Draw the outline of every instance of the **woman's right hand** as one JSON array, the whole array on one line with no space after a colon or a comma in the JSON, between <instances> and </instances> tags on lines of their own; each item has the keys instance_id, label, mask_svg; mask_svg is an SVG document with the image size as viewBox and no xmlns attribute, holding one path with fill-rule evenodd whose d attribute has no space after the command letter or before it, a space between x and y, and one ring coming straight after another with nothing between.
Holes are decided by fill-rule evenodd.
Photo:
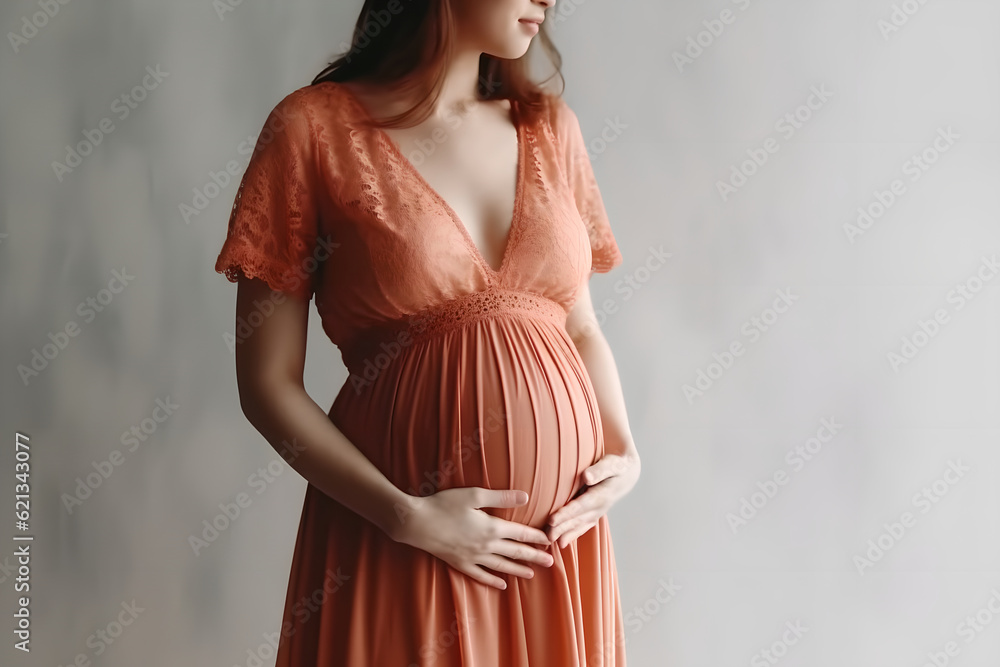
<instances>
[{"instance_id":1,"label":"woman's right hand","mask_svg":"<svg viewBox=\"0 0 1000 667\"><path fill-rule=\"evenodd\" d=\"M394 541L410 545L428 552L481 583L504 590L507 586L505 580L487 572L484 567L503 573L529 578L533 576L532 568L516 562L520 560L548 567L553 564L553 556L544 550L534 547L528 543L552 544L543 530L493 516L479 509L483 507L511 508L526 504L529 495L521 490L499 490L480 487L456 487L442 490L427 496L413 496L402 522L391 535Z\"/></svg>"}]
</instances>

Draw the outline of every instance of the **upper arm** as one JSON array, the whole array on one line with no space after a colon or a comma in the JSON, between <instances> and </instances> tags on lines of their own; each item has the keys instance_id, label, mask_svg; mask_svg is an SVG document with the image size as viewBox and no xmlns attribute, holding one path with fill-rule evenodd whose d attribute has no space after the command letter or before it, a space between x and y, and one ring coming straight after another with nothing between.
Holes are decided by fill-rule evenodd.
<instances>
[{"instance_id":1,"label":"upper arm","mask_svg":"<svg viewBox=\"0 0 1000 667\"><path fill-rule=\"evenodd\" d=\"M214 267L235 283L249 277L260 279L276 290L305 299L310 298L318 284L318 244L321 229L318 199L321 183L314 144L315 139L305 91L296 91L283 99L269 114L239 185L229 220L227 235Z\"/></svg>"},{"instance_id":2,"label":"upper arm","mask_svg":"<svg viewBox=\"0 0 1000 667\"><path fill-rule=\"evenodd\" d=\"M600 332L600 328L593 305L589 289L589 276L583 282L579 289L576 299L567 316L566 329L568 334L575 344L580 344L586 337Z\"/></svg>"},{"instance_id":3,"label":"upper arm","mask_svg":"<svg viewBox=\"0 0 1000 667\"><path fill-rule=\"evenodd\" d=\"M306 90L297 91L285 97L268 115L239 186L229 220L227 235L214 268L238 285L236 312L236 365L241 404L246 412L265 392L286 381L302 383L309 303L318 283L320 218L317 197L320 182Z\"/></svg>"},{"instance_id":4,"label":"upper arm","mask_svg":"<svg viewBox=\"0 0 1000 667\"><path fill-rule=\"evenodd\" d=\"M301 384L303 380L309 308L310 301L289 293L274 291L261 279L243 278L239 280L236 310L237 323L236 368L241 405L246 413L266 391L285 382Z\"/></svg>"}]
</instances>

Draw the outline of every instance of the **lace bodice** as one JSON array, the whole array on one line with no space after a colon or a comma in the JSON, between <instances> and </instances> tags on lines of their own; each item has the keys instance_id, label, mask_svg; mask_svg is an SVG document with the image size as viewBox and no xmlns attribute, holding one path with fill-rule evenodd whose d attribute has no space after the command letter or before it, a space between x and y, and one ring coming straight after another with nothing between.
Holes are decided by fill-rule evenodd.
<instances>
[{"instance_id":1,"label":"lace bodice","mask_svg":"<svg viewBox=\"0 0 1000 667\"><path fill-rule=\"evenodd\" d=\"M275 289L306 300L314 295L325 332L349 359L368 341L434 311L436 324L505 311L564 320L583 281L593 272L607 272L622 262L575 114L559 96L547 96L544 112L530 118L514 100L511 111L519 132L519 171L517 204L501 268L496 271L484 261L461 223L385 135L367 123L369 117L348 88L332 81L300 88L281 99L268 116L234 200L225 241L214 268L234 282L242 276L262 279Z\"/></svg>"}]
</instances>

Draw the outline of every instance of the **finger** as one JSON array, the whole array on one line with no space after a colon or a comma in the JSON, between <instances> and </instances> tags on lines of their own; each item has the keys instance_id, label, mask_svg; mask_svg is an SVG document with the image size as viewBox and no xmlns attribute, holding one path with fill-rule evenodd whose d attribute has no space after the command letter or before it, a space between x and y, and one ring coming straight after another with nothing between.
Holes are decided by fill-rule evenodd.
<instances>
[{"instance_id":1,"label":"finger","mask_svg":"<svg viewBox=\"0 0 1000 667\"><path fill-rule=\"evenodd\" d=\"M582 494L580 498L572 500L551 515L547 522L551 528L568 520L575 518L582 510Z\"/></svg>"},{"instance_id":2,"label":"finger","mask_svg":"<svg viewBox=\"0 0 1000 667\"><path fill-rule=\"evenodd\" d=\"M601 499L601 492L599 486L592 486L587 488L585 492L567 503L561 508L550 516L548 523L553 526L574 518L586 511L592 509L600 503Z\"/></svg>"},{"instance_id":3,"label":"finger","mask_svg":"<svg viewBox=\"0 0 1000 667\"><path fill-rule=\"evenodd\" d=\"M569 532L579 526L588 522L596 520L600 513L595 510L590 510L572 519L567 520L553 527L550 533L550 538L555 543L563 535Z\"/></svg>"},{"instance_id":4,"label":"finger","mask_svg":"<svg viewBox=\"0 0 1000 667\"><path fill-rule=\"evenodd\" d=\"M590 521L564 534L560 540L559 544L560 548L564 548L567 545L581 536L590 530L596 525L596 521Z\"/></svg>"},{"instance_id":5,"label":"finger","mask_svg":"<svg viewBox=\"0 0 1000 667\"><path fill-rule=\"evenodd\" d=\"M479 583L496 588L501 590L505 590L507 586L505 581L501 578L490 574L477 565L471 565L473 566L457 568L462 572Z\"/></svg>"},{"instance_id":6,"label":"finger","mask_svg":"<svg viewBox=\"0 0 1000 667\"><path fill-rule=\"evenodd\" d=\"M554 559L547 551L527 546L521 543L504 540L498 540L490 545L494 553L500 554L516 561L526 561L547 567L553 565Z\"/></svg>"},{"instance_id":7,"label":"finger","mask_svg":"<svg viewBox=\"0 0 1000 667\"><path fill-rule=\"evenodd\" d=\"M474 487L474 492L475 508L489 507L494 508L511 508L520 506L524 504L528 501L528 493L522 490L512 489L489 489L482 487Z\"/></svg>"},{"instance_id":8,"label":"finger","mask_svg":"<svg viewBox=\"0 0 1000 667\"><path fill-rule=\"evenodd\" d=\"M572 539L573 534L583 528L581 534L594 525L601 515L597 511L592 511L579 517L571 522L567 522L557 528L556 532L553 536L553 541L558 547L563 548Z\"/></svg>"},{"instance_id":9,"label":"finger","mask_svg":"<svg viewBox=\"0 0 1000 667\"><path fill-rule=\"evenodd\" d=\"M614 474L614 461L612 458L613 455L606 455L597 462L586 469L583 473L583 480L588 485L592 485Z\"/></svg>"},{"instance_id":10,"label":"finger","mask_svg":"<svg viewBox=\"0 0 1000 667\"><path fill-rule=\"evenodd\" d=\"M500 522L498 526L497 535L502 538L523 542L529 542L550 545L551 541L549 537L544 531L532 527L512 521L492 517L495 521Z\"/></svg>"},{"instance_id":11,"label":"finger","mask_svg":"<svg viewBox=\"0 0 1000 667\"><path fill-rule=\"evenodd\" d=\"M609 454L604 456L601 460L589 469L599 467L598 474L593 482L587 482L593 484L608 478L621 475L629 470L631 463L631 459L621 455L613 454ZM585 479L589 478L585 470Z\"/></svg>"},{"instance_id":12,"label":"finger","mask_svg":"<svg viewBox=\"0 0 1000 667\"><path fill-rule=\"evenodd\" d=\"M476 561L482 566L487 567L495 571L524 578L531 578L534 574L534 570L527 566L516 562L496 553L486 554L482 559Z\"/></svg>"}]
</instances>

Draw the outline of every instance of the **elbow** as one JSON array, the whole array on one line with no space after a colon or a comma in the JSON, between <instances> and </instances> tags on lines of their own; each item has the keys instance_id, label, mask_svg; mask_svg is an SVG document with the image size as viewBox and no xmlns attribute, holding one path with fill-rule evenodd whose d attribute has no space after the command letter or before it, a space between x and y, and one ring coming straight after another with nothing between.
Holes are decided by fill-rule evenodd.
<instances>
[{"instance_id":1,"label":"elbow","mask_svg":"<svg viewBox=\"0 0 1000 667\"><path fill-rule=\"evenodd\" d=\"M641 459L637 450L633 444L629 450L629 454L632 459L634 467L634 474L636 482L641 477L641 473L642 469Z\"/></svg>"},{"instance_id":2,"label":"elbow","mask_svg":"<svg viewBox=\"0 0 1000 667\"><path fill-rule=\"evenodd\" d=\"M259 377L238 373L237 378L239 402L242 413L253 426L259 430L265 415L265 407L273 403L271 393L267 388L269 383L261 381Z\"/></svg>"},{"instance_id":3,"label":"elbow","mask_svg":"<svg viewBox=\"0 0 1000 667\"><path fill-rule=\"evenodd\" d=\"M239 402L242 413L253 426L258 427L260 413L260 406L264 403L261 399L260 392L248 382L240 380L238 383Z\"/></svg>"},{"instance_id":4,"label":"elbow","mask_svg":"<svg viewBox=\"0 0 1000 667\"><path fill-rule=\"evenodd\" d=\"M574 344L579 350L588 345L604 339L604 334L599 324L596 319L590 319L567 328L567 333Z\"/></svg>"},{"instance_id":5,"label":"elbow","mask_svg":"<svg viewBox=\"0 0 1000 667\"><path fill-rule=\"evenodd\" d=\"M284 376L274 377L270 375L264 376L260 374L248 375L237 373L237 381L240 407L247 420L260 431L262 424L269 421L269 415L275 406L291 394L297 392L305 393L304 385L301 380L295 380Z\"/></svg>"},{"instance_id":6,"label":"elbow","mask_svg":"<svg viewBox=\"0 0 1000 667\"><path fill-rule=\"evenodd\" d=\"M577 350L582 352L583 349L594 340L595 335L600 333L599 329L595 330L589 327L585 327L568 331L569 336Z\"/></svg>"}]
</instances>

